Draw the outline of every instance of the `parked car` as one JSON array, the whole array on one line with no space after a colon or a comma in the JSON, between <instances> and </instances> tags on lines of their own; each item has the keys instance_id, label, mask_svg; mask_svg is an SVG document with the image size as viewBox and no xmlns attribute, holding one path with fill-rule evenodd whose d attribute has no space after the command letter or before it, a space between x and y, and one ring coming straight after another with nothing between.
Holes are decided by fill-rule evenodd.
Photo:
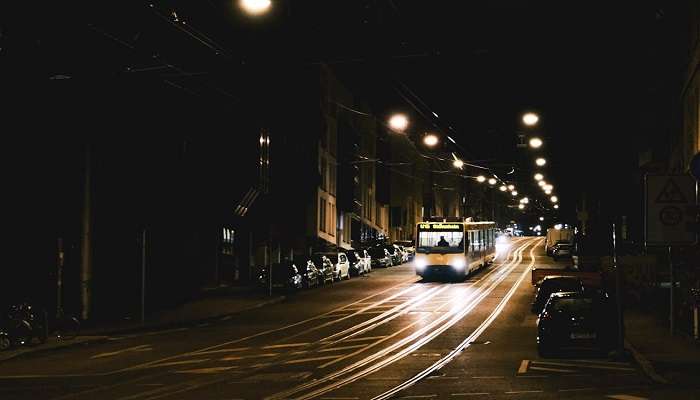
<instances>
[{"instance_id":1,"label":"parked car","mask_svg":"<svg viewBox=\"0 0 700 400\"><path fill-rule=\"evenodd\" d=\"M350 265L349 261L345 252L328 252L326 253L317 253L323 255L331 261L333 274L333 279L335 280L350 279Z\"/></svg>"},{"instance_id":2,"label":"parked car","mask_svg":"<svg viewBox=\"0 0 700 400\"><path fill-rule=\"evenodd\" d=\"M404 240L400 241L397 241L393 243L396 244L403 247L403 248L407 253L408 257L408 261L410 261L414 259L415 255L415 244L413 241L409 240Z\"/></svg>"},{"instance_id":3,"label":"parked car","mask_svg":"<svg viewBox=\"0 0 700 400\"><path fill-rule=\"evenodd\" d=\"M257 282L263 287L271 287L275 289L286 291L294 291L302 288L303 283L301 274L295 264L292 261L286 260L279 263L274 263L270 266L272 278L270 283L268 267L261 267Z\"/></svg>"},{"instance_id":4,"label":"parked car","mask_svg":"<svg viewBox=\"0 0 700 400\"><path fill-rule=\"evenodd\" d=\"M584 293L584 287L582 282L578 277L564 276L550 275L544 277L538 288L531 310L534 314L539 314L542 310L546 303L552 293L561 292L573 292Z\"/></svg>"},{"instance_id":5,"label":"parked car","mask_svg":"<svg viewBox=\"0 0 700 400\"><path fill-rule=\"evenodd\" d=\"M346 252L346 254L349 262L350 274L354 276L358 276L363 275L369 272L365 264L365 260L360 257L359 253L355 250L350 250Z\"/></svg>"},{"instance_id":6,"label":"parked car","mask_svg":"<svg viewBox=\"0 0 700 400\"><path fill-rule=\"evenodd\" d=\"M572 245L568 242L559 242L553 246L552 251L552 256L554 260L558 260L558 259L567 257L571 257L572 253Z\"/></svg>"},{"instance_id":7,"label":"parked car","mask_svg":"<svg viewBox=\"0 0 700 400\"><path fill-rule=\"evenodd\" d=\"M583 345L594 346L605 353L613 348L615 343L617 324L615 317L614 306L606 294L586 294L578 292L558 292L552 294L539 315L537 322L538 333L537 338L538 352L545 357L564 347L575 345L579 346Z\"/></svg>"},{"instance_id":8,"label":"parked car","mask_svg":"<svg viewBox=\"0 0 700 400\"><path fill-rule=\"evenodd\" d=\"M382 267L386 268L393 265L391 255L387 249L383 247L378 246L367 249L371 259L371 264L372 268L378 267Z\"/></svg>"},{"instance_id":9,"label":"parked car","mask_svg":"<svg viewBox=\"0 0 700 400\"><path fill-rule=\"evenodd\" d=\"M384 245L383 247L387 250L390 256L392 263L393 266L399 265L403 262L401 261L402 257L401 254L398 248L393 245Z\"/></svg>"},{"instance_id":10,"label":"parked car","mask_svg":"<svg viewBox=\"0 0 700 400\"><path fill-rule=\"evenodd\" d=\"M328 282L332 283L334 279L334 273L333 275L334 266L331 260L326 256L322 254L315 254L311 256L311 259L317 267L319 271L318 280L320 284L324 284Z\"/></svg>"},{"instance_id":11,"label":"parked car","mask_svg":"<svg viewBox=\"0 0 700 400\"><path fill-rule=\"evenodd\" d=\"M403 246L396 244L393 245L398 249L398 250L401 256L401 263L404 263L409 261L408 252Z\"/></svg>"},{"instance_id":12,"label":"parked car","mask_svg":"<svg viewBox=\"0 0 700 400\"><path fill-rule=\"evenodd\" d=\"M369 254L368 250L364 248L358 248L357 251L358 255L364 264L365 265L365 269L368 273L372 271L372 264L371 262L372 258Z\"/></svg>"},{"instance_id":13,"label":"parked car","mask_svg":"<svg viewBox=\"0 0 700 400\"><path fill-rule=\"evenodd\" d=\"M318 267L314 262L312 258L307 256L302 256L300 257L295 257L294 262L297 267L302 278L303 287L307 288L311 288L323 283L322 280L321 272Z\"/></svg>"}]
</instances>

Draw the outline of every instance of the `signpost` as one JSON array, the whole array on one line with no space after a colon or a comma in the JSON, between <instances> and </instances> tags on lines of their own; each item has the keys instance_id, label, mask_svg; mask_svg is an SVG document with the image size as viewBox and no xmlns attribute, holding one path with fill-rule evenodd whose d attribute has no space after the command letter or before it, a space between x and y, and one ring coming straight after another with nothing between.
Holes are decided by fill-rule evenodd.
<instances>
[{"instance_id":1,"label":"signpost","mask_svg":"<svg viewBox=\"0 0 700 400\"><path fill-rule=\"evenodd\" d=\"M667 246L669 259L670 290L670 328L672 335L674 330L674 289L675 285L672 260L672 246L678 246L693 245L697 243L696 225L697 221L697 183L693 176L684 174L676 175L646 175L645 180L645 242L647 246Z\"/></svg>"}]
</instances>

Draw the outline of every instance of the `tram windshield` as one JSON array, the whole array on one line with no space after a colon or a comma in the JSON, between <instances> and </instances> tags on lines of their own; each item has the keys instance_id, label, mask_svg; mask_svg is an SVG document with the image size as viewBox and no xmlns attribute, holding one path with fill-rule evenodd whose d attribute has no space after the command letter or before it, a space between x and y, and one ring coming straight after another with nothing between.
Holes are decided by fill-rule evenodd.
<instances>
[{"instance_id":1,"label":"tram windshield","mask_svg":"<svg viewBox=\"0 0 700 400\"><path fill-rule=\"evenodd\" d=\"M420 253L464 253L464 234L463 230L449 230L441 229L437 230L427 229L421 229L418 233L417 247L416 251Z\"/></svg>"}]
</instances>

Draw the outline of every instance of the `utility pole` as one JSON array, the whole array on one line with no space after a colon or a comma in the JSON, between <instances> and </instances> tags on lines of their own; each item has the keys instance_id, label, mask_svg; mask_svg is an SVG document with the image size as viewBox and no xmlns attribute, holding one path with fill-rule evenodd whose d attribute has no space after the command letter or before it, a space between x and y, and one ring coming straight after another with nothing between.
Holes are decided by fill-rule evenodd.
<instances>
[{"instance_id":1,"label":"utility pole","mask_svg":"<svg viewBox=\"0 0 700 400\"><path fill-rule=\"evenodd\" d=\"M91 149L88 142L85 147L84 195L83 200L82 227L81 250L81 291L82 319L86 320L90 317L91 307L92 252L91 242L92 236L92 207L91 192L92 188L91 183Z\"/></svg>"}]
</instances>

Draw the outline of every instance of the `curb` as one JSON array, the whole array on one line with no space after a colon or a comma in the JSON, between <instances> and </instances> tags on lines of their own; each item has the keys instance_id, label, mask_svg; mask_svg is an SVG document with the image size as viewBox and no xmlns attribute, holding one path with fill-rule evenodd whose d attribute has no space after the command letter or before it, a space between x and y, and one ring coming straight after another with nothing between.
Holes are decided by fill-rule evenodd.
<instances>
[{"instance_id":1,"label":"curb","mask_svg":"<svg viewBox=\"0 0 700 400\"><path fill-rule=\"evenodd\" d=\"M236 315L245 312L281 302L285 300L288 296L278 296L278 297L265 301L240 309L230 312L184 321L170 322L158 324L147 325L140 325L132 327L122 328L121 329L117 328L110 330L104 330L95 332L95 335L112 335L142 332L150 332L197 325L203 323L212 322Z\"/></svg>"},{"instance_id":2,"label":"curb","mask_svg":"<svg viewBox=\"0 0 700 400\"><path fill-rule=\"evenodd\" d=\"M86 345L105 342L108 340L108 336L95 335L93 336L83 336L84 340L78 339L80 338L73 339L69 342L65 341L64 344L58 345L51 347L42 347L42 345L37 345L37 347L25 348L12 352L7 352L11 354L4 354L0 353L0 363L16 358L32 354L55 351L76 347L80 345Z\"/></svg>"},{"instance_id":3,"label":"curb","mask_svg":"<svg viewBox=\"0 0 700 400\"><path fill-rule=\"evenodd\" d=\"M651 362L644 356L626 339L625 339L624 343L626 348L630 350L635 360L641 367L647 377L653 381L660 384L669 384L670 382L656 372Z\"/></svg>"},{"instance_id":4,"label":"curb","mask_svg":"<svg viewBox=\"0 0 700 400\"><path fill-rule=\"evenodd\" d=\"M281 302L285 300L288 296L278 296L278 297L249 306L235 311L202 318L185 321L167 323L133 327L95 332L93 334L85 336L80 336L72 342L52 347L43 347L39 345L22 349L23 350L12 354L6 354L0 353L0 362L2 362L26 355L65 349L75 347L79 345L84 345L107 342L110 335L140 332L153 332L170 329L178 327L190 326L220 320L241 313ZM80 337L89 339L80 341Z\"/></svg>"}]
</instances>

